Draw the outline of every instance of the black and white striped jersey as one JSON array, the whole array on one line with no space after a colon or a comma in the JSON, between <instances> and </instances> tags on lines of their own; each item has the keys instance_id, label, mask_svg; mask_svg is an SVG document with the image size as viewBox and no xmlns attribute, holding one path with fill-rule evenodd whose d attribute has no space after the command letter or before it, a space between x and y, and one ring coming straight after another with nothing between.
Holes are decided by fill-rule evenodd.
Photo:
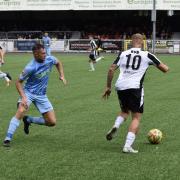
<instances>
[{"instance_id":1,"label":"black and white striped jersey","mask_svg":"<svg viewBox=\"0 0 180 180\"><path fill-rule=\"evenodd\" d=\"M97 46L94 40L91 40L90 43L91 48L91 52L90 53L92 57L93 55L93 59L96 59L97 55L97 49L96 51L97 47Z\"/></svg>"},{"instance_id":2,"label":"black and white striped jersey","mask_svg":"<svg viewBox=\"0 0 180 180\"><path fill-rule=\"evenodd\" d=\"M133 89L137 89L142 87L143 82L146 71L149 66L149 65L153 65L157 66L161 63L159 59L154 55L147 51L143 51L139 48L131 48L130 50L124 51L118 55L117 59L115 60L113 64L117 64L115 65L119 66L120 72L120 74L116 82L115 86L117 90Z\"/></svg>"},{"instance_id":3,"label":"black and white striped jersey","mask_svg":"<svg viewBox=\"0 0 180 180\"><path fill-rule=\"evenodd\" d=\"M94 50L98 47L97 46L94 40L92 40L90 41L90 45L92 49L93 50Z\"/></svg>"}]
</instances>

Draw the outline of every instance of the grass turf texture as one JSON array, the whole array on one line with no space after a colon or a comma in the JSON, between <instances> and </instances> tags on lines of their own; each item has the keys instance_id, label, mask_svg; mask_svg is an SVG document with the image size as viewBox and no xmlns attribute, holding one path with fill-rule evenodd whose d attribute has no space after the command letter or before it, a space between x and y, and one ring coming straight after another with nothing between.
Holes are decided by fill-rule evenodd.
<instances>
[{"instance_id":1,"label":"grass turf texture","mask_svg":"<svg viewBox=\"0 0 180 180\"><path fill-rule=\"evenodd\" d=\"M159 56L161 60L168 64L171 71L167 74L160 73L156 68L150 68L147 73L144 84L145 86L145 111L143 115L139 132L134 147L140 151L135 155L132 154L128 155L122 153L122 148L127 131L130 119L122 125L117 137L109 143L105 139L105 134L113 124L118 111L119 107L115 91L113 91L109 100L105 101L100 98L105 88L107 71L109 66L115 58L116 54L105 54L105 59L96 65L96 72L88 72L87 54L55 54L63 62L68 85L64 86L59 80L55 68L51 74L47 94L53 105L57 116L57 126L54 128L49 128L44 126L32 125L28 136L23 133L23 124L19 127L15 134L10 149L0 146L0 158L1 162L0 175L0 180L35 180L47 180L51 179L74 180L114 180L118 179L125 180L152 180L156 179L160 180L179 179L180 133L179 129L180 125L179 117L180 117L179 105L180 99L179 91L180 83L179 79L180 75L179 71L180 61L179 56ZM9 87L5 87L5 83L1 79L0 86L1 94L0 113L0 140L3 141L10 119L15 114L18 95L14 85L15 80L23 69L32 56L31 54L6 54L6 63L2 68L3 72L9 71L13 78L13 84ZM158 128L163 132L164 138L161 144L157 145L150 145L147 140L147 132L153 128ZM32 104L28 114L39 116L39 114ZM114 80L115 81L119 73L117 71Z\"/></svg>"}]
</instances>

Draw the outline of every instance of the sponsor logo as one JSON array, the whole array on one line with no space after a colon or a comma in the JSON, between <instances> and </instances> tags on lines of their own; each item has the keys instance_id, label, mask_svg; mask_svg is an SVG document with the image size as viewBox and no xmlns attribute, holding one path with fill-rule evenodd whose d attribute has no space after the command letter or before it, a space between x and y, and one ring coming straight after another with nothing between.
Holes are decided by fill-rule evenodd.
<instances>
[{"instance_id":1,"label":"sponsor logo","mask_svg":"<svg viewBox=\"0 0 180 180\"><path fill-rule=\"evenodd\" d=\"M0 6L5 6L9 7L12 6L20 6L21 4L21 0L0 0Z\"/></svg>"},{"instance_id":2,"label":"sponsor logo","mask_svg":"<svg viewBox=\"0 0 180 180\"><path fill-rule=\"evenodd\" d=\"M141 4L139 5L146 4L152 4L153 2L153 0L127 0L128 4ZM156 1L156 3L157 3L157 2Z\"/></svg>"},{"instance_id":3,"label":"sponsor logo","mask_svg":"<svg viewBox=\"0 0 180 180\"><path fill-rule=\"evenodd\" d=\"M134 0L128 0L129 5L130 4L133 4Z\"/></svg>"}]
</instances>

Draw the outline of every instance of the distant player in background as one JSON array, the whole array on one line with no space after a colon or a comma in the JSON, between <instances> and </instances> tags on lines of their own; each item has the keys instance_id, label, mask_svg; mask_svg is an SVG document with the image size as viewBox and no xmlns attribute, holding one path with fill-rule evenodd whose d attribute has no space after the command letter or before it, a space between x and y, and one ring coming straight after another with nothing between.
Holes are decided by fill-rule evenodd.
<instances>
[{"instance_id":1,"label":"distant player in background","mask_svg":"<svg viewBox=\"0 0 180 180\"><path fill-rule=\"evenodd\" d=\"M1 45L0 47L0 64L3 65L4 63L4 55L5 53Z\"/></svg>"},{"instance_id":2,"label":"distant player in background","mask_svg":"<svg viewBox=\"0 0 180 180\"><path fill-rule=\"evenodd\" d=\"M44 46L46 53L47 56L51 56L51 48L50 50L51 41L50 37L49 37L47 32L45 32L43 38L42 37L42 42Z\"/></svg>"},{"instance_id":3,"label":"distant player in background","mask_svg":"<svg viewBox=\"0 0 180 180\"><path fill-rule=\"evenodd\" d=\"M32 49L34 58L28 63L21 74L16 82L16 87L18 92L20 96L18 103L18 109L14 117L11 119L3 145L8 148L12 139L13 135L20 124L20 120L23 119L24 125L24 132L29 135L29 127L31 123L48 126L55 126L56 122L56 119L52 104L50 102L46 94L46 91L48 84L49 75L52 69L53 65L55 65L57 70L59 74L59 79L66 85L62 63L53 56L46 56L44 46L40 44L36 44ZM25 114L28 110L32 102L43 116L37 117L29 116L25 116ZM23 89L22 85L24 81L26 81Z\"/></svg>"},{"instance_id":4,"label":"distant player in background","mask_svg":"<svg viewBox=\"0 0 180 180\"><path fill-rule=\"evenodd\" d=\"M7 87L8 86L9 86L12 79L9 73L5 73L0 70L0 78L1 78L5 79ZM4 63L4 53L5 53L2 47L0 45L0 68Z\"/></svg>"},{"instance_id":5,"label":"distant player in background","mask_svg":"<svg viewBox=\"0 0 180 180\"><path fill-rule=\"evenodd\" d=\"M106 135L107 140L111 140L115 135L121 124L126 120L130 113L132 117L132 121L131 121L123 150L124 153L139 153L131 147L135 140L137 134L142 113L143 113L144 99L143 81L147 69L149 65L153 65L163 72L167 72L169 68L164 64L155 56L147 51L143 51L141 50L143 43L143 38L141 34L134 34L132 37L132 48L119 54L117 58L111 66L108 73L107 80L107 84L106 89L103 95L104 98L108 98L111 93L111 85L113 77L115 70L120 69L120 74L118 79L115 84L120 105L121 111L117 117L115 121L114 125L110 131Z\"/></svg>"},{"instance_id":6,"label":"distant player in background","mask_svg":"<svg viewBox=\"0 0 180 180\"><path fill-rule=\"evenodd\" d=\"M96 43L95 42L95 41L91 35L90 37L90 41L91 51L89 55L89 59L90 69L89 71L95 71L94 64L95 63L96 63L105 57L97 57L97 48L98 48Z\"/></svg>"}]
</instances>

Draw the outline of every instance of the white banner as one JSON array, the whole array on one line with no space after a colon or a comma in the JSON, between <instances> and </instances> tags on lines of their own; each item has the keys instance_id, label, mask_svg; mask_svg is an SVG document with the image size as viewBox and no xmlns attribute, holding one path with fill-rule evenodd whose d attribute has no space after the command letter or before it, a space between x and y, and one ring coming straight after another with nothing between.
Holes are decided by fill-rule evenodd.
<instances>
[{"instance_id":1,"label":"white banner","mask_svg":"<svg viewBox=\"0 0 180 180\"><path fill-rule=\"evenodd\" d=\"M51 50L54 51L58 52L63 51L64 51L64 40L52 40L51 43Z\"/></svg>"},{"instance_id":2,"label":"white banner","mask_svg":"<svg viewBox=\"0 0 180 180\"><path fill-rule=\"evenodd\" d=\"M1 11L13 10L151 10L153 7L152 2L153 4L153 0L0 0L0 7ZM156 8L159 10L180 10L180 0L156 0Z\"/></svg>"},{"instance_id":3,"label":"white banner","mask_svg":"<svg viewBox=\"0 0 180 180\"><path fill-rule=\"evenodd\" d=\"M12 40L6 41L8 40L0 40L0 45L5 52L14 52L14 41Z\"/></svg>"}]
</instances>

